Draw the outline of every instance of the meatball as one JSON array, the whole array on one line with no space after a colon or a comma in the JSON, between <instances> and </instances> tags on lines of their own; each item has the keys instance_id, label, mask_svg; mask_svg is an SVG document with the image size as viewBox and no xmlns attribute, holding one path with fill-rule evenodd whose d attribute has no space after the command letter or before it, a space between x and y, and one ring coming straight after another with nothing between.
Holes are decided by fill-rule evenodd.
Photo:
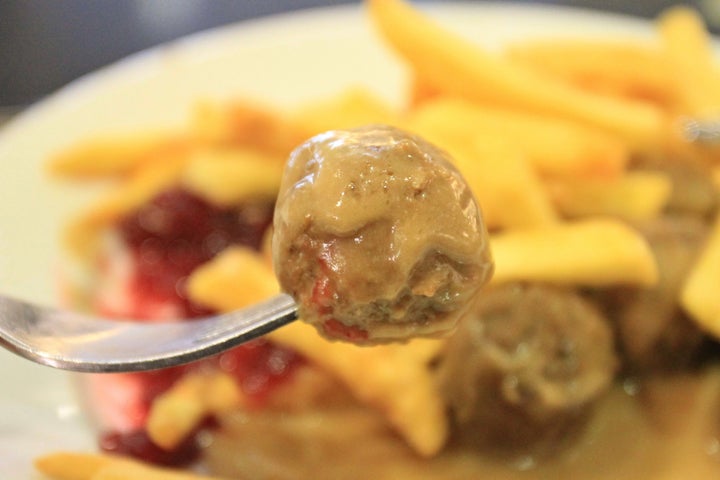
<instances>
[{"instance_id":1,"label":"meatball","mask_svg":"<svg viewBox=\"0 0 720 480\"><path fill-rule=\"evenodd\" d=\"M483 293L462 321L459 328L450 339L438 366L438 379L454 418L460 437L483 446L509 452L542 455L563 444L562 440L582 426L593 402L612 382L617 366L612 331L607 320L594 305L570 289L538 284L510 284L494 288Z\"/></svg>"},{"instance_id":2,"label":"meatball","mask_svg":"<svg viewBox=\"0 0 720 480\"><path fill-rule=\"evenodd\" d=\"M623 352L625 367L629 372L636 373L658 370L677 369L692 365L701 355L706 339L704 334L682 309L679 303L679 294L685 279L704 243L709 231L707 224L698 215L667 215L639 227L652 249L657 260L659 271L659 283L650 289L620 288L606 292L605 304L611 319L617 323L619 342Z\"/></svg>"},{"instance_id":3,"label":"meatball","mask_svg":"<svg viewBox=\"0 0 720 480\"><path fill-rule=\"evenodd\" d=\"M282 289L295 298L302 319L314 325L327 337L368 344L401 340L417 336L435 336L452 330L474 296L489 279L493 269L486 228L476 201L468 185L443 151L418 137L388 126L369 126L345 131L332 131L317 135L298 147L290 156L282 179L274 216L273 264Z\"/></svg>"}]
</instances>

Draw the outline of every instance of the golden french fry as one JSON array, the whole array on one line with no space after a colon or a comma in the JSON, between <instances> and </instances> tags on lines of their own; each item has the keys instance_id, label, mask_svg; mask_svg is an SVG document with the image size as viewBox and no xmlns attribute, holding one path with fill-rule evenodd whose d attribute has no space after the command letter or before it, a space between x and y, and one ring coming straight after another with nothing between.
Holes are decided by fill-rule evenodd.
<instances>
[{"instance_id":1,"label":"golden french fry","mask_svg":"<svg viewBox=\"0 0 720 480\"><path fill-rule=\"evenodd\" d=\"M666 205L672 192L672 182L666 174L659 172L632 171L618 178L608 179L587 179L559 180L548 182L547 186L554 203L562 214L569 217L577 217L597 215L609 215L630 220L645 220L657 217Z\"/></svg>"},{"instance_id":2,"label":"golden french fry","mask_svg":"<svg viewBox=\"0 0 720 480\"><path fill-rule=\"evenodd\" d=\"M229 311L258 302L271 296L279 291L278 283L266 261L260 254L244 247L229 247L218 255L214 260L196 269L189 277L187 283L188 296L196 301L222 311ZM238 280L242 284L242 288L237 287Z\"/></svg>"},{"instance_id":3,"label":"golden french fry","mask_svg":"<svg viewBox=\"0 0 720 480\"><path fill-rule=\"evenodd\" d=\"M228 374L221 372L213 372L206 381L204 395L204 401L207 407L208 411L215 414L224 412L236 408L242 404L244 400L243 393L235 380Z\"/></svg>"},{"instance_id":4,"label":"golden french fry","mask_svg":"<svg viewBox=\"0 0 720 480\"><path fill-rule=\"evenodd\" d=\"M538 41L534 40L510 45L504 53L513 61L572 83L582 88L607 94L650 101L664 108L671 108L677 101L678 92L675 77L664 53L657 45L628 38L623 40L594 40L572 39Z\"/></svg>"},{"instance_id":5,"label":"golden french fry","mask_svg":"<svg viewBox=\"0 0 720 480\"><path fill-rule=\"evenodd\" d=\"M615 177L623 172L630 157L627 146L612 136L580 124L546 115L474 104L458 98L440 97L426 102L409 113L407 122L414 130L424 133L439 131L461 137L466 141L476 137L481 141L504 139L524 154L540 174L563 177Z\"/></svg>"},{"instance_id":6,"label":"golden french fry","mask_svg":"<svg viewBox=\"0 0 720 480\"><path fill-rule=\"evenodd\" d=\"M303 129L314 134L329 130L349 128L378 123L387 124L396 124L398 114L382 100L366 89L355 88L345 92L338 96L326 100L314 102L299 109L292 117L297 124L302 125Z\"/></svg>"},{"instance_id":7,"label":"golden french fry","mask_svg":"<svg viewBox=\"0 0 720 480\"><path fill-rule=\"evenodd\" d=\"M125 464L112 463L98 472L91 480L223 480L219 477L202 475L184 471L175 470L167 468L155 467L138 463L123 463Z\"/></svg>"},{"instance_id":8,"label":"golden french fry","mask_svg":"<svg viewBox=\"0 0 720 480\"><path fill-rule=\"evenodd\" d=\"M415 340L406 345L386 345L374 347L362 347L340 342L330 342L320 336L312 326L298 321L268 334L268 338L299 352L346 384L349 390L361 401L383 412L389 421L417 452L423 455L436 454L447 439L448 427L444 405L427 364L442 346L442 341L426 340ZM219 256L195 272L189 281L189 295L193 300L222 311L235 310L279 292L279 287L272 271L260 256L242 249L235 249Z\"/></svg>"},{"instance_id":9,"label":"golden french fry","mask_svg":"<svg viewBox=\"0 0 720 480\"><path fill-rule=\"evenodd\" d=\"M481 206L487 227L491 229L520 227L525 228L551 224L558 221L558 217L541 182L522 154L507 142L483 135L468 138L443 130L432 130L423 126L418 126L423 136L448 152L472 189Z\"/></svg>"},{"instance_id":10,"label":"golden french fry","mask_svg":"<svg viewBox=\"0 0 720 480\"><path fill-rule=\"evenodd\" d=\"M537 281L569 285L600 286L623 284L650 286L658 281L657 264L647 243L641 235L621 221L609 219L593 219L528 230L516 230L491 236L491 247L495 263L495 271L492 282L499 283L514 281Z\"/></svg>"},{"instance_id":11,"label":"golden french fry","mask_svg":"<svg viewBox=\"0 0 720 480\"><path fill-rule=\"evenodd\" d=\"M150 415L147 421L146 428L148 434L153 443L165 449L170 450L184 440L202 421L208 413L198 394L192 395L187 393L179 394L171 391L158 397L154 400Z\"/></svg>"},{"instance_id":12,"label":"golden french fry","mask_svg":"<svg viewBox=\"0 0 720 480\"><path fill-rule=\"evenodd\" d=\"M228 206L237 205L240 201L248 199L266 198L273 199L277 193L283 168L284 159L256 151L236 148L232 149L202 150L192 155L183 169L181 183L187 189L220 206Z\"/></svg>"},{"instance_id":13,"label":"golden french fry","mask_svg":"<svg viewBox=\"0 0 720 480\"><path fill-rule=\"evenodd\" d=\"M104 468L114 463L120 463L131 462L120 457L98 454L67 452L55 452L35 459L34 465L36 469L45 475L56 480L88 480L93 479L96 474Z\"/></svg>"},{"instance_id":14,"label":"golden french fry","mask_svg":"<svg viewBox=\"0 0 720 480\"><path fill-rule=\"evenodd\" d=\"M192 119L191 130L200 143L240 146L256 149L271 155L279 156L284 158L297 145L310 136L310 132L304 130L301 126L290 120L271 108L248 101L236 101L228 105L222 104L202 103L197 105Z\"/></svg>"},{"instance_id":15,"label":"golden french fry","mask_svg":"<svg viewBox=\"0 0 720 480\"><path fill-rule=\"evenodd\" d=\"M184 439L203 419L208 412L203 401L203 391L206 382L204 374L194 373L183 377L167 391L160 395L154 400L149 413L146 429L151 440L160 447L167 449L171 449Z\"/></svg>"},{"instance_id":16,"label":"golden french fry","mask_svg":"<svg viewBox=\"0 0 720 480\"><path fill-rule=\"evenodd\" d=\"M701 15L691 7L677 6L667 9L657 20L661 40L678 83L680 99L682 103L682 113L692 116L715 119L720 112L720 76L716 68L710 38Z\"/></svg>"},{"instance_id":17,"label":"golden french fry","mask_svg":"<svg viewBox=\"0 0 720 480\"><path fill-rule=\"evenodd\" d=\"M718 287L720 283L720 216L718 216L712 232L705 245L699 258L687 278L681 292L681 304L700 327L716 337L720 337L720 295L718 295Z\"/></svg>"},{"instance_id":18,"label":"golden french fry","mask_svg":"<svg viewBox=\"0 0 720 480\"><path fill-rule=\"evenodd\" d=\"M196 474L186 471L182 471L144 465L137 463L129 464L112 464L99 471L91 480L221 480L220 477L214 477Z\"/></svg>"},{"instance_id":19,"label":"golden french fry","mask_svg":"<svg viewBox=\"0 0 720 480\"><path fill-rule=\"evenodd\" d=\"M427 82L419 75L413 72L411 75L409 89L408 102L411 107L416 107L427 101L439 96L442 92Z\"/></svg>"},{"instance_id":20,"label":"golden french fry","mask_svg":"<svg viewBox=\"0 0 720 480\"><path fill-rule=\"evenodd\" d=\"M162 160L176 152L180 152L187 148L190 141L181 134L166 132L137 132L129 134L120 134L112 136L99 136L79 143L61 152L49 161L48 169L51 174L80 179L91 179L101 177L110 177L123 176L132 172L137 168L156 159Z\"/></svg>"},{"instance_id":21,"label":"golden french fry","mask_svg":"<svg viewBox=\"0 0 720 480\"><path fill-rule=\"evenodd\" d=\"M661 110L649 104L627 101L587 92L503 58L489 54L474 44L446 30L402 0L368 0L370 15L383 37L409 62L412 69L431 85L445 92L482 103L490 103L560 116L600 128L617 135L636 148L652 148L663 133L667 120Z\"/></svg>"},{"instance_id":22,"label":"golden french fry","mask_svg":"<svg viewBox=\"0 0 720 480\"><path fill-rule=\"evenodd\" d=\"M148 434L152 441L159 446L166 449L172 449L187 437L203 420L207 415L220 412L240 406L242 402L242 394L240 388L232 378L219 371L192 373L183 377L167 391L156 398L153 403L148 418L146 428Z\"/></svg>"},{"instance_id":23,"label":"golden french fry","mask_svg":"<svg viewBox=\"0 0 720 480\"><path fill-rule=\"evenodd\" d=\"M468 145L467 154L458 153L458 166L473 187L483 209L492 209L493 215L499 219L499 226L505 228L527 228L550 225L559 221L558 215L534 170L530 166L525 157L508 144L499 145L489 140L475 140Z\"/></svg>"},{"instance_id":24,"label":"golden french fry","mask_svg":"<svg viewBox=\"0 0 720 480\"><path fill-rule=\"evenodd\" d=\"M56 452L36 459L35 466L41 473L55 480L223 480L218 477L214 477L194 474L189 472L151 466L122 457L104 454L92 454L68 452Z\"/></svg>"}]
</instances>

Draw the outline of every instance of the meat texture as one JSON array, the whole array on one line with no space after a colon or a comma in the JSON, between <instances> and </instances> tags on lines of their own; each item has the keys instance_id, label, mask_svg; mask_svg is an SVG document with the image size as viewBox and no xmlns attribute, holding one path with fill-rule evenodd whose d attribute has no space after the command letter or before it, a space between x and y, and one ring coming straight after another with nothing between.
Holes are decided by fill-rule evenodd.
<instances>
[{"instance_id":1,"label":"meat texture","mask_svg":"<svg viewBox=\"0 0 720 480\"><path fill-rule=\"evenodd\" d=\"M327 337L368 344L442 334L452 330L476 293L488 281L493 269L486 229L474 195L445 152L418 137L388 126L371 126L345 131L333 131L318 135L297 148L290 157L283 177L275 211L273 245L274 266L282 288L297 300L301 316Z\"/></svg>"},{"instance_id":2,"label":"meat texture","mask_svg":"<svg viewBox=\"0 0 720 480\"><path fill-rule=\"evenodd\" d=\"M562 445L562 440L582 426L594 400L602 394L613 380L617 364L612 331L607 321L594 305L570 289L538 284L508 284L485 292L463 320L457 332L450 338L445 352L438 366L438 379L452 411L460 436L487 448L516 453L545 455Z\"/></svg>"}]
</instances>

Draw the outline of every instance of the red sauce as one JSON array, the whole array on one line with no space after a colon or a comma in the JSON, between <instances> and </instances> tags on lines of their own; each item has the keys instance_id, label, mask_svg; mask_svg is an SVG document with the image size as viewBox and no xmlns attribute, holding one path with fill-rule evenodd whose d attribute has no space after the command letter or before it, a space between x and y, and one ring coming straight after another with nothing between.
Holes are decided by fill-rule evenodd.
<instances>
[{"instance_id":1,"label":"red sauce","mask_svg":"<svg viewBox=\"0 0 720 480\"><path fill-rule=\"evenodd\" d=\"M153 305L173 306L186 319L199 317L212 312L190 301L185 294L184 282L194 269L206 262L230 244L237 244L259 249L265 232L271 223L273 207L272 203L247 205L228 209L221 209L194 195L182 190L177 189L162 193L134 214L124 219L119 226L120 235L131 253L135 268L130 283L131 299L125 312L112 312L116 315L137 319L139 313L153 312ZM235 377L251 406L260 408L274 389L285 381L304 360L296 353L263 340L258 340L235 348L216 357L193 364L156 371L124 374L122 381L138 384L139 398L127 399L134 406L129 410L134 418L130 424L141 426L124 432L114 431L104 433L100 440L100 448L105 451L125 454L158 464L179 466L193 460L198 452L194 434L172 451L163 450L151 442L143 428L154 399L169 388L189 370L206 367L210 364L227 372Z\"/></svg>"},{"instance_id":2,"label":"red sauce","mask_svg":"<svg viewBox=\"0 0 720 480\"><path fill-rule=\"evenodd\" d=\"M172 303L181 306L182 317L191 318L205 315L210 312L188 300L183 283L193 270L212 258L230 244L237 244L259 249L264 235L272 220L273 203L247 205L234 208L219 208L199 197L180 189L163 192L132 215L125 218L119 225L120 235L132 253L136 268L132 283L134 292L143 297L158 303Z\"/></svg>"}]
</instances>

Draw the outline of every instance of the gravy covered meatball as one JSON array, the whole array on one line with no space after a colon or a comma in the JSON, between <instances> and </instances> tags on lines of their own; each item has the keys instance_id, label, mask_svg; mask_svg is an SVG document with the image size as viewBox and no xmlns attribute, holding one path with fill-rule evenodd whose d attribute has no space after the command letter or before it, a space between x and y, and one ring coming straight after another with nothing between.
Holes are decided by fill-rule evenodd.
<instances>
[{"instance_id":1,"label":"gravy covered meatball","mask_svg":"<svg viewBox=\"0 0 720 480\"><path fill-rule=\"evenodd\" d=\"M540 284L513 284L491 288L480 296L449 341L438 367L438 381L462 436L482 445L540 455L548 454L581 426L592 404L611 384L618 364L616 357L612 332L608 321L594 305L569 288Z\"/></svg>"},{"instance_id":2,"label":"gravy covered meatball","mask_svg":"<svg viewBox=\"0 0 720 480\"><path fill-rule=\"evenodd\" d=\"M491 275L492 267L486 229L477 203L469 187L443 151L420 138L388 126L371 126L343 131L331 131L318 135L301 145L291 154L282 179L274 216L273 257L274 267L282 288L297 300L300 318L314 325L327 337L367 344L401 340L417 336L434 336L450 331L471 300Z\"/></svg>"}]
</instances>

